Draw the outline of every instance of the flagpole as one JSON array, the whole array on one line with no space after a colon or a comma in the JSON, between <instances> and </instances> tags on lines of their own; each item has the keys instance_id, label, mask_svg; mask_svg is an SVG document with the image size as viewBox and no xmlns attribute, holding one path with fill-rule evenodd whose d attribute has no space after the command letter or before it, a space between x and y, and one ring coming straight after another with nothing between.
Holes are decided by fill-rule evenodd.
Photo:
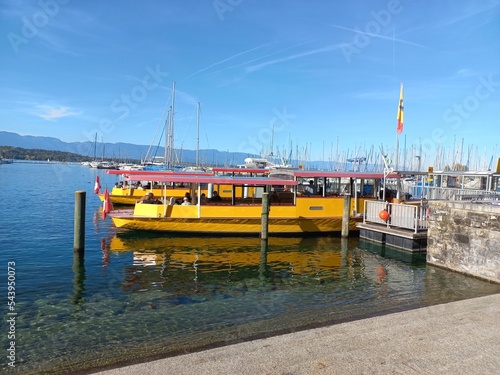
<instances>
[{"instance_id":1,"label":"flagpole","mask_svg":"<svg viewBox=\"0 0 500 375\"><path fill-rule=\"evenodd\" d=\"M398 171L399 153L399 134L396 134L396 143L395 160L395 167L396 171Z\"/></svg>"},{"instance_id":2,"label":"flagpole","mask_svg":"<svg viewBox=\"0 0 500 375\"><path fill-rule=\"evenodd\" d=\"M397 115L398 125L397 124L396 145L395 166L397 171L399 168L399 134L401 134L403 130L404 118L404 99L403 82L401 82L400 87L400 95Z\"/></svg>"},{"instance_id":3,"label":"flagpole","mask_svg":"<svg viewBox=\"0 0 500 375\"><path fill-rule=\"evenodd\" d=\"M400 89L400 93L397 117L398 123L397 121L396 142L396 155L395 160L396 171L400 170L399 169L399 134L403 133L404 117L404 95L403 82L401 82ZM400 199L400 178L397 178L397 194L396 198L399 203Z\"/></svg>"}]
</instances>

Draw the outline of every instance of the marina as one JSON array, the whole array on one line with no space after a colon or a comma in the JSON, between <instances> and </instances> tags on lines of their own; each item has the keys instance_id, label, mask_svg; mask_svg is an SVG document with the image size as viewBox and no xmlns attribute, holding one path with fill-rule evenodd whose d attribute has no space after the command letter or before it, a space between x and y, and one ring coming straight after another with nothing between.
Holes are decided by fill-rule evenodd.
<instances>
[{"instance_id":1,"label":"marina","mask_svg":"<svg viewBox=\"0 0 500 375\"><path fill-rule=\"evenodd\" d=\"M174 355L294 331L459 300L500 292L500 286L439 268L427 266L421 254L405 255L386 247L355 238L342 239L337 236L270 238L266 260L261 259L260 238L163 235L117 230L108 219L102 220L101 203L93 194L95 176L99 175L102 188L113 186L117 178L102 171L76 165L50 164L14 164L2 172L14 184L22 187L23 199L8 218L4 215L0 218L2 262L16 262L16 333L17 339L16 368L10 373L29 374L54 374L85 373L101 367ZM87 193L86 239L84 260L73 256L72 239L73 195L84 186ZM33 178L39 183L28 186L23 182ZM30 237L23 234L30 227ZM6 199L5 190L0 197Z\"/></svg>"},{"instance_id":2,"label":"marina","mask_svg":"<svg viewBox=\"0 0 500 375\"><path fill-rule=\"evenodd\" d=\"M442 2L329 2L245 1L181 2L73 2L53 0L34 2L7 1L1 15L4 28L2 129L0 133L0 201L0 259L4 276L0 288L4 309L0 374L24 375L213 374L319 375L336 374L486 374L498 372L500 343L500 159L497 122L500 81L499 0Z\"/></svg>"}]
</instances>

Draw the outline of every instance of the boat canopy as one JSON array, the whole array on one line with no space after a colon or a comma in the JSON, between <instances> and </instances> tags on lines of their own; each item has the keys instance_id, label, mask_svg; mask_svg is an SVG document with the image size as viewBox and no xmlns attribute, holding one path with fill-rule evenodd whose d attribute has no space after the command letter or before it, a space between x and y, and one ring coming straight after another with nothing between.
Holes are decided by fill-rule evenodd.
<instances>
[{"instance_id":1,"label":"boat canopy","mask_svg":"<svg viewBox=\"0 0 500 375\"><path fill-rule=\"evenodd\" d=\"M491 171L436 171L428 172L429 175L442 175L458 177L463 177L461 176L468 177L498 177L500 176L500 172L493 171L489 170Z\"/></svg>"},{"instance_id":2,"label":"boat canopy","mask_svg":"<svg viewBox=\"0 0 500 375\"><path fill-rule=\"evenodd\" d=\"M367 172L355 172L317 171L294 171L294 176L300 178L323 178L321 177L330 178L345 178L368 179L382 179L384 178L384 172L375 172L371 173ZM391 173L385 176L387 178L399 178L402 176L398 173Z\"/></svg>"},{"instance_id":3,"label":"boat canopy","mask_svg":"<svg viewBox=\"0 0 500 375\"><path fill-rule=\"evenodd\" d=\"M143 175L152 176L178 175L183 176L213 176L213 173L209 172L198 172L176 171L167 171L169 170L161 171L155 171L135 170L131 171L127 170L126 171L122 170L109 170L106 174L124 175L128 176L135 175L142 179L147 180L147 178L142 178Z\"/></svg>"},{"instance_id":4,"label":"boat canopy","mask_svg":"<svg viewBox=\"0 0 500 375\"><path fill-rule=\"evenodd\" d=\"M128 171L110 170L106 172L109 174L120 174L124 175L126 180L146 180L162 182L184 182L230 184L251 184L256 177L236 176L233 174L240 173L246 173L279 174L279 170L252 169L230 168L213 168L211 172L189 172L167 171ZM287 170L286 173L292 175L295 179L302 178L342 178L365 179L401 178L402 174L393 172L385 176L383 172L347 172L325 171L317 171ZM286 181L286 185L293 185L291 180L284 180L281 178L268 178L260 176L261 182L256 184L273 185L284 185L284 181ZM232 173L232 176L226 176L216 175L213 173ZM241 182L243 178L249 180L246 182ZM277 181L273 184L269 181Z\"/></svg>"},{"instance_id":5,"label":"boat canopy","mask_svg":"<svg viewBox=\"0 0 500 375\"><path fill-rule=\"evenodd\" d=\"M269 169L249 168L231 168L219 167L215 167L210 169L216 173L256 173L267 174L271 171Z\"/></svg>"},{"instance_id":6,"label":"boat canopy","mask_svg":"<svg viewBox=\"0 0 500 375\"><path fill-rule=\"evenodd\" d=\"M215 175L198 176L188 173L181 174L166 174L162 175L154 174L156 175L144 174L140 175L140 180L145 180L161 182L188 183L214 184L237 185L243 185L256 186L263 185L296 186L298 182L293 180L273 179L264 177L232 176L213 176ZM131 181L132 180L137 180L137 176L129 176L125 175L125 180Z\"/></svg>"}]
</instances>

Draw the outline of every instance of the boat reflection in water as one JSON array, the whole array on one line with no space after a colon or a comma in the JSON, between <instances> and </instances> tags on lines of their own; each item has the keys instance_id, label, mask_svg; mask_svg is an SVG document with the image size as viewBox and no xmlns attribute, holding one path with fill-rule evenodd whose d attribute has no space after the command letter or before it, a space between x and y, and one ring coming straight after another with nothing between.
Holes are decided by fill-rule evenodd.
<instances>
[{"instance_id":1,"label":"boat reflection in water","mask_svg":"<svg viewBox=\"0 0 500 375\"><path fill-rule=\"evenodd\" d=\"M445 270L426 267L425 262L417 261L406 262L361 249L357 238L343 239L335 237L269 238L267 251L262 251L260 238L234 237L199 237L159 236L152 233L127 231L105 240L103 248L103 264L107 270L107 285L113 285L106 298L82 298L82 311L94 311L94 316L80 316L74 333L80 336L86 334L86 345L93 349L83 353L86 361L105 358L110 364L171 355L314 327L321 326L440 303L498 292L500 287ZM114 352L111 359L107 350L109 342L119 342L120 350ZM106 338L93 338L94 332L100 332ZM63 345L74 345L72 341L66 340ZM102 331L103 326L114 328Z\"/></svg>"},{"instance_id":2,"label":"boat reflection in water","mask_svg":"<svg viewBox=\"0 0 500 375\"><path fill-rule=\"evenodd\" d=\"M303 310L312 311L335 306L349 306L371 301L375 303L382 293L392 293L393 297L413 291L416 274L409 264L395 262L357 248L358 239L343 240L337 237L269 238L267 251L261 252L261 239L241 237L181 237L175 236L159 237L149 233L125 232L116 235L109 243L109 250L114 253L133 252L133 261L125 269L125 277L122 284L124 292L155 290L166 293L166 299L156 301L160 304L164 303L185 304L203 302L245 294L272 293L267 296L263 295L249 303L260 303L259 298L273 298L272 316L281 315L283 311L298 312ZM425 264L420 257L414 267L424 270ZM358 314L374 307L357 306ZM388 307L380 305L376 309Z\"/></svg>"},{"instance_id":3,"label":"boat reflection in water","mask_svg":"<svg viewBox=\"0 0 500 375\"><path fill-rule=\"evenodd\" d=\"M208 272L220 272L224 270L231 272L236 272L244 270L258 270L262 265L262 261L274 269L285 269L292 274L301 275L316 272L322 269L333 269L341 266L341 251L332 251L340 243L338 238L328 237L306 239L302 238L269 238L267 257L263 258L260 251L261 243L260 238L230 237L157 237L152 235L125 233L115 236L110 242L109 249L114 252L129 251L134 251L134 265L168 267L184 269L196 263L198 269L203 268ZM315 244L313 252L310 244Z\"/></svg>"},{"instance_id":4,"label":"boat reflection in water","mask_svg":"<svg viewBox=\"0 0 500 375\"><path fill-rule=\"evenodd\" d=\"M130 291L158 289L168 294L166 301L177 304L204 302L214 299L234 297L243 293L266 292L280 289L284 290L295 285L318 285L332 279L341 277L342 257L339 238L326 237L318 238L271 238L268 242L267 252L261 252L261 242L259 238L215 237L156 237L152 235L125 233L116 236L110 241L109 248L111 252L133 252L133 264L125 267L124 291Z\"/></svg>"}]
</instances>

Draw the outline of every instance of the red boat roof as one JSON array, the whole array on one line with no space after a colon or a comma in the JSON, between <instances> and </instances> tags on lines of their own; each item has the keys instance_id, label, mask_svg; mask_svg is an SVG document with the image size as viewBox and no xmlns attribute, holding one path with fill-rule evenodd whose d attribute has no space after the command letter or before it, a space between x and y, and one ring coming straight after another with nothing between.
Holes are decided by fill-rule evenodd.
<instances>
[{"instance_id":1,"label":"red boat roof","mask_svg":"<svg viewBox=\"0 0 500 375\"><path fill-rule=\"evenodd\" d=\"M269 169L265 169L247 168L231 168L216 167L212 168L213 173L214 172L231 173L261 173L266 174L270 172Z\"/></svg>"},{"instance_id":2,"label":"red boat roof","mask_svg":"<svg viewBox=\"0 0 500 375\"><path fill-rule=\"evenodd\" d=\"M168 171L143 171L145 170L137 171L115 170L108 170L107 173L109 174L129 176L137 176L144 180L151 180L151 178L143 178L142 176L168 176L172 175L187 176L213 176L214 174L210 172L190 172Z\"/></svg>"},{"instance_id":3,"label":"red boat roof","mask_svg":"<svg viewBox=\"0 0 500 375\"><path fill-rule=\"evenodd\" d=\"M305 178L323 177L330 178L348 178L371 179L377 179L384 178L384 172L345 172L313 171L294 171L294 177ZM397 173L391 173L385 177L390 178L397 178L402 176Z\"/></svg>"},{"instance_id":4,"label":"red boat roof","mask_svg":"<svg viewBox=\"0 0 500 375\"><path fill-rule=\"evenodd\" d=\"M134 171L112 170L108 170L107 174L123 175L129 180L171 181L174 182L189 182L185 178L194 177L213 177L224 178L224 176L216 176L210 172L190 172L168 171ZM284 170L283 173L293 173L293 176L299 178L319 178L323 177L330 178L348 178L371 179L380 179L384 178L384 172L347 172L325 171ZM268 174L271 172L274 174L280 174L280 170L257 169L243 168L212 168L212 172L241 173L259 173ZM390 178L399 178L403 176L399 173L392 172L385 177ZM228 178L238 178L235 176L228 176ZM173 180L174 176L177 179Z\"/></svg>"},{"instance_id":5,"label":"red boat roof","mask_svg":"<svg viewBox=\"0 0 500 375\"><path fill-rule=\"evenodd\" d=\"M183 173L182 175L176 174L164 174L163 176L155 175L141 175L141 179L145 180L163 182L194 183L210 183L215 184L238 185L282 185L293 186L297 185L297 181L289 180L275 179L263 177L216 176L212 175L201 176L197 176L190 173ZM137 176L131 177L126 175L125 180L137 180Z\"/></svg>"}]
</instances>

